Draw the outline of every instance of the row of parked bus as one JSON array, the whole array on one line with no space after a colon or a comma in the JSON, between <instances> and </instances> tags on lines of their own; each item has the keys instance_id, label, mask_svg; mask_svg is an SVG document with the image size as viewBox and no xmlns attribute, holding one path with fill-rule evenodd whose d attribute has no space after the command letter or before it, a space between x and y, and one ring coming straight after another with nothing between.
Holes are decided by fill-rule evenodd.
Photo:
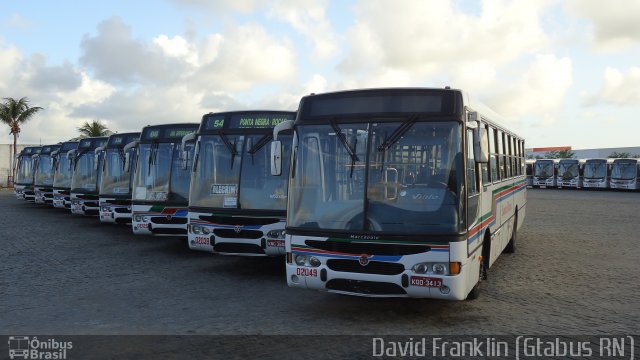
<instances>
[{"instance_id":1,"label":"row of parked bus","mask_svg":"<svg viewBox=\"0 0 640 360\"><path fill-rule=\"evenodd\" d=\"M145 126L140 133L123 133L24 149L17 158L16 197L69 210L73 214L98 217L102 222L129 225L135 235L183 236L191 249L227 255L260 256L284 256L289 286L365 296L391 296L460 299L477 297L479 280L486 278L488 269L502 252L514 252L517 231L524 219L526 199L524 140L496 120L497 115L458 89L393 89L355 90L304 96L297 111L237 111L204 114L199 124L182 123Z\"/></svg>"},{"instance_id":2,"label":"row of parked bus","mask_svg":"<svg viewBox=\"0 0 640 360\"><path fill-rule=\"evenodd\" d=\"M526 160L527 183L529 187L542 188L607 189L634 190L640 190L640 159L630 158L617 158L613 159L548 159Z\"/></svg>"}]
</instances>

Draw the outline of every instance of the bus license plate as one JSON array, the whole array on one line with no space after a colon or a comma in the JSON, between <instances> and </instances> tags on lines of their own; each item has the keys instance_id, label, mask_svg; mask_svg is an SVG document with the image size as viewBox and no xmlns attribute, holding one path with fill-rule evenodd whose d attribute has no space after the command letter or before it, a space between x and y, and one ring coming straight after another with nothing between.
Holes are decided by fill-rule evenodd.
<instances>
[{"instance_id":1,"label":"bus license plate","mask_svg":"<svg viewBox=\"0 0 640 360\"><path fill-rule=\"evenodd\" d=\"M443 279L418 276L411 276L410 279L410 283L412 286L433 287L442 287L442 280Z\"/></svg>"}]
</instances>

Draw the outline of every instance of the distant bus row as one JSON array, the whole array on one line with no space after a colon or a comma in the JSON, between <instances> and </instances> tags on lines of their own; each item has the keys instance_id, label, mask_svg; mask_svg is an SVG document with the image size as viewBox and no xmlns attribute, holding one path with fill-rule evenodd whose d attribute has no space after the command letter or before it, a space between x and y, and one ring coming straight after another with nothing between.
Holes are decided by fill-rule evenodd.
<instances>
[{"instance_id":1,"label":"distant bus row","mask_svg":"<svg viewBox=\"0 0 640 360\"><path fill-rule=\"evenodd\" d=\"M527 186L537 188L613 189L628 190L640 190L640 159L619 158L615 159L549 159L527 160L526 164Z\"/></svg>"},{"instance_id":2,"label":"distant bus row","mask_svg":"<svg viewBox=\"0 0 640 360\"><path fill-rule=\"evenodd\" d=\"M477 297L479 282L502 252L514 252L517 231L524 221L526 204L524 139L500 123L494 113L458 89L357 89L303 97L297 112L275 111L241 111L204 114L199 124L163 124L144 127L140 133L128 133L24 149L18 158L15 190L17 197L70 210L73 214L98 216L102 222L129 224L134 235L183 236L191 249L227 255L260 256L284 256L289 286L364 296L391 296L460 299Z\"/></svg>"}]
</instances>

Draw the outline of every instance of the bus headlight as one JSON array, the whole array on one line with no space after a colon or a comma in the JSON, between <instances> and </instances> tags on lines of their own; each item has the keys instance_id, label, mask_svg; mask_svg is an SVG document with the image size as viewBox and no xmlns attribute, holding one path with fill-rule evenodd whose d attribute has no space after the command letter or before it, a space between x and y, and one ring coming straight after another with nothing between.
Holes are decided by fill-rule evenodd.
<instances>
[{"instance_id":1,"label":"bus headlight","mask_svg":"<svg viewBox=\"0 0 640 360\"><path fill-rule=\"evenodd\" d=\"M433 267L433 273L436 274L445 274L446 270L446 266L442 264L434 264Z\"/></svg>"},{"instance_id":2,"label":"bus headlight","mask_svg":"<svg viewBox=\"0 0 640 360\"><path fill-rule=\"evenodd\" d=\"M206 235L210 234L210 230L207 227L199 225L193 225L191 226L191 230L194 234L201 235Z\"/></svg>"},{"instance_id":3,"label":"bus headlight","mask_svg":"<svg viewBox=\"0 0 640 360\"><path fill-rule=\"evenodd\" d=\"M319 259L313 256L298 254L299 255L295 255L295 261L296 265L301 266L313 267L317 267L321 265L321 263Z\"/></svg>"},{"instance_id":4,"label":"bus headlight","mask_svg":"<svg viewBox=\"0 0 640 360\"><path fill-rule=\"evenodd\" d=\"M421 274L425 274L428 270L429 272L429 268L428 264L424 263L420 263L415 265L414 265L412 269L415 273Z\"/></svg>"},{"instance_id":5,"label":"bus headlight","mask_svg":"<svg viewBox=\"0 0 640 360\"><path fill-rule=\"evenodd\" d=\"M426 262L415 264L412 268L413 273L422 274L447 275L456 275L460 273L461 269L461 262L439 263L434 263Z\"/></svg>"},{"instance_id":6,"label":"bus headlight","mask_svg":"<svg viewBox=\"0 0 640 360\"><path fill-rule=\"evenodd\" d=\"M277 230L272 230L267 233L267 236L271 238L278 239L284 239L285 237L285 231L284 229L281 229Z\"/></svg>"},{"instance_id":7,"label":"bus headlight","mask_svg":"<svg viewBox=\"0 0 640 360\"><path fill-rule=\"evenodd\" d=\"M101 209L102 212L110 212L111 210L109 206L102 206Z\"/></svg>"},{"instance_id":8,"label":"bus headlight","mask_svg":"<svg viewBox=\"0 0 640 360\"><path fill-rule=\"evenodd\" d=\"M134 215L133 220L134 218L134 221L138 222L142 222L142 216L140 215Z\"/></svg>"}]
</instances>

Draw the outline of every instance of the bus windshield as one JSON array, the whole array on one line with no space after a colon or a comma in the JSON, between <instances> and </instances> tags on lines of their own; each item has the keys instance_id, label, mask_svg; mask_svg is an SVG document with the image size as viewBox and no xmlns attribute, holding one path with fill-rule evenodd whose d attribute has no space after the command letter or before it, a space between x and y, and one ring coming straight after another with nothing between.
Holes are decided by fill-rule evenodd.
<instances>
[{"instance_id":1,"label":"bus windshield","mask_svg":"<svg viewBox=\"0 0 640 360\"><path fill-rule=\"evenodd\" d=\"M102 194L125 195L130 193L130 184L131 172L125 172L124 165L124 151L120 148L108 148L105 154L104 165L104 169L102 176L100 190Z\"/></svg>"},{"instance_id":2,"label":"bus windshield","mask_svg":"<svg viewBox=\"0 0 640 360\"><path fill-rule=\"evenodd\" d=\"M578 162L561 162L559 165L558 172L558 176L563 178L565 179L569 179L577 177L579 174L579 167Z\"/></svg>"},{"instance_id":3,"label":"bus windshield","mask_svg":"<svg viewBox=\"0 0 640 360\"><path fill-rule=\"evenodd\" d=\"M219 208L229 208L263 210L286 210L287 186L287 180L286 176L275 177L270 174L270 153L268 143L261 141L269 134L235 135L203 135L199 141L199 150L190 201L191 206ZM288 159L290 152L291 135L281 136L283 145L283 158ZM283 167L283 173L288 174L288 162L284 162Z\"/></svg>"},{"instance_id":4,"label":"bus windshield","mask_svg":"<svg viewBox=\"0 0 640 360\"><path fill-rule=\"evenodd\" d=\"M612 166L612 171L611 178L621 180L633 180L636 176L636 162L615 162Z\"/></svg>"},{"instance_id":5,"label":"bus windshield","mask_svg":"<svg viewBox=\"0 0 640 360\"><path fill-rule=\"evenodd\" d=\"M29 154L24 156L20 156L18 160L17 168L16 173L16 179L15 184L24 184L26 185L33 184L33 178L34 174L33 171L33 167L34 159Z\"/></svg>"},{"instance_id":6,"label":"bus windshield","mask_svg":"<svg viewBox=\"0 0 640 360\"><path fill-rule=\"evenodd\" d=\"M53 186L53 172L51 158L49 155L40 155L37 162L37 167L36 167L34 184L37 186Z\"/></svg>"},{"instance_id":7,"label":"bus windshield","mask_svg":"<svg viewBox=\"0 0 640 360\"><path fill-rule=\"evenodd\" d=\"M534 176L543 178L552 177L554 173L554 165L552 161L536 161L534 168Z\"/></svg>"},{"instance_id":8,"label":"bus windshield","mask_svg":"<svg viewBox=\"0 0 640 360\"><path fill-rule=\"evenodd\" d=\"M456 122L377 122L335 123L323 125L297 125L294 141L293 167L291 171L288 226L303 229L322 229L355 232L372 232L400 234L430 233L449 234L458 232L460 228L460 193L464 174L461 143L461 125Z\"/></svg>"},{"instance_id":9,"label":"bus windshield","mask_svg":"<svg viewBox=\"0 0 640 360\"><path fill-rule=\"evenodd\" d=\"M71 184L72 173L72 169L69 168L69 160L67 157L67 153L61 153L57 155L55 173L53 186L57 188L70 188Z\"/></svg>"},{"instance_id":10,"label":"bus windshield","mask_svg":"<svg viewBox=\"0 0 640 360\"><path fill-rule=\"evenodd\" d=\"M143 200L160 202L171 201L188 202L190 179L190 170L188 165L186 170L181 167L181 143L156 143L147 143L139 145L139 151L137 169L134 182L134 191L133 198L136 200Z\"/></svg>"},{"instance_id":11,"label":"bus windshield","mask_svg":"<svg viewBox=\"0 0 640 360\"><path fill-rule=\"evenodd\" d=\"M606 162L586 162L584 169L584 178L591 179L603 179L606 174Z\"/></svg>"},{"instance_id":12,"label":"bus windshield","mask_svg":"<svg viewBox=\"0 0 640 360\"><path fill-rule=\"evenodd\" d=\"M72 190L77 191L96 192L98 183L99 182L98 173L95 163L95 156L94 151L88 150L90 151L80 152L78 157L74 160L74 172L72 177L71 188Z\"/></svg>"}]
</instances>

